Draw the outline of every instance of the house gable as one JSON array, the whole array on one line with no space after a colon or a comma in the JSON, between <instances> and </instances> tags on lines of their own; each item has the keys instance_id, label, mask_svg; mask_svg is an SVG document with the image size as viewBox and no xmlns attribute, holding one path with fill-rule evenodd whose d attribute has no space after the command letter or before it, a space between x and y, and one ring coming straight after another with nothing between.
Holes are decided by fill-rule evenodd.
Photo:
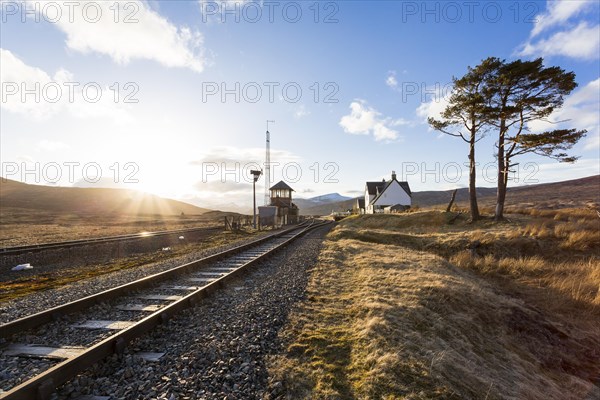
<instances>
[{"instance_id":1,"label":"house gable","mask_svg":"<svg viewBox=\"0 0 600 400\"><path fill-rule=\"evenodd\" d=\"M411 206L410 188L408 193L401 183L394 179L389 181L383 189L376 198L372 200L371 204L374 206L387 206L399 204Z\"/></svg>"}]
</instances>

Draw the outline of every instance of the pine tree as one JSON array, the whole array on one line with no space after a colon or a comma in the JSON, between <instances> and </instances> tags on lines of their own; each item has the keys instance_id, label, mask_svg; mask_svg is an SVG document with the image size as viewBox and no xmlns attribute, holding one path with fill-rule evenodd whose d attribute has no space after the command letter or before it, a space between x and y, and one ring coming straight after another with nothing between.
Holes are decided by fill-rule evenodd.
<instances>
[{"instance_id":1,"label":"pine tree","mask_svg":"<svg viewBox=\"0 0 600 400\"><path fill-rule=\"evenodd\" d=\"M490 100L489 107L485 108L484 119L498 130L497 152L498 170L498 184L495 214L495 220L503 220L503 215L510 169L516 165L513 161L514 157L528 153L532 153L553 158L561 162L573 162L578 158L565 153L585 135L586 130L566 129L559 129L536 134L528 133L528 123L538 120L546 120L557 109L563 106L564 97L573 91L577 86L574 72L567 72L559 67L544 67L542 57L532 61L517 60L509 63L502 61L501 65L495 73L489 76L485 85L485 98Z\"/></svg>"},{"instance_id":2,"label":"pine tree","mask_svg":"<svg viewBox=\"0 0 600 400\"><path fill-rule=\"evenodd\" d=\"M441 114L442 120L437 120L431 117L427 119L432 128L449 135L459 137L469 145L469 197L471 220L474 221L480 219L476 191L476 174L475 145L485 134L489 129L489 124L486 120L489 114L488 105L492 102L489 96L493 93L486 88L486 84L498 70L502 63L498 58L488 58L474 68L468 67L468 71L462 78L453 78L453 88L448 105Z\"/></svg>"}]
</instances>

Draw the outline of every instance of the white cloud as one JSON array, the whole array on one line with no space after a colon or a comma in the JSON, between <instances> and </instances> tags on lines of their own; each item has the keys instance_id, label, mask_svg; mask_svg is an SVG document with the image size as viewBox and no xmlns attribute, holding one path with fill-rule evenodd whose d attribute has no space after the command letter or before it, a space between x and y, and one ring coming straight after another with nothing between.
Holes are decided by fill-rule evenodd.
<instances>
[{"instance_id":1,"label":"white cloud","mask_svg":"<svg viewBox=\"0 0 600 400\"><path fill-rule=\"evenodd\" d=\"M10 112L22 114L36 118L46 118L65 110L77 118L98 117L110 116L114 120L122 122L131 118L122 104L114 102L114 94L109 88L93 83L100 91L100 96L96 102L96 90L92 87L87 93L87 101L82 89L86 84L77 82L69 71L60 68L52 77L42 69L28 65L9 50L0 48L0 83L2 87L2 96L0 107Z\"/></svg>"},{"instance_id":2,"label":"white cloud","mask_svg":"<svg viewBox=\"0 0 600 400\"><path fill-rule=\"evenodd\" d=\"M373 127L374 127L376 118L380 115L377 111L367 106L361 101L355 101L350 104L351 111L350 115L343 116L340 121L340 124L347 133L368 135Z\"/></svg>"},{"instance_id":3,"label":"white cloud","mask_svg":"<svg viewBox=\"0 0 600 400\"><path fill-rule=\"evenodd\" d=\"M304 104L302 104L298 106L294 112L294 116L297 120L298 119L302 118L311 114L311 112L306 108Z\"/></svg>"},{"instance_id":4,"label":"white cloud","mask_svg":"<svg viewBox=\"0 0 600 400\"><path fill-rule=\"evenodd\" d=\"M595 0L559 1L547 1L547 8L546 12L540 15L536 16L536 22L530 36L534 37L538 35L542 32L549 29L554 26L563 24L568 20L593 4Z\"/></svg>"},{"instance_id":5,"label":"white cloud","mask_svg":"<svg viewBox=\"0 0 600 400\"><path fill-rule=\"evenodd\" d=\"M202 179L193 185L193 191L181 199L208 208L247 213L251 211L252 177L249 170L264 167L265 148L245 148L230 146L219 146L209 148L203 151L199 158L188 163L197 168L194 173ZM285 178L282 173L287 163L299 163L303 160L291 151L276 149L271 149L271 184ZM264 174L256 184L256 196L258 205L262 204L265 181Z\"/></svg>"},{"instance_id":6,"label":"white cloud","mask_svg":"<svg viewBox=\"0 0 600 400\"><path fill-rule=\"evenodd\" d=\"M547 9L544 13L536 16L536 22L530 34L529 40L520 46L516 53L522 56L541 56L545 57L554 56L563 56L587 60L600 58L600 26L597 22L597 0L553 1L548 0ZM547 37L541 38L543 33L547 33ZM588 20L588 14L592 17Z\"/></svg>"},{"instance_id":7,"label":"white cloud","mask_svg":"<svg viewBox=\"0 0 600 400\"><path fill-rule=\"evenodd\" d=\"M389 71L386 80L386 85L392 88L396 88L398 86L398 82L396 76L396 72L394 71Z\"/></svg>"},{"instance_id":8,"label":"white cloud","mask_svg":"<svg viewBox=\"0 0 600 400\"><path fill-rule=\"evenodd\" d=\"M339 123L346 133L364 135L373 135L376 141L380 141L384 140L389 141L395 140L399 138L399 133L390 127L406 125L411 123L402 119L395 119L382 117L382 114L373 108L367 105L366 101L360 100L356 100L350 104L351 113L341 118Z\"/></svg>"},{"instance_id":9,"label":"white cloud","mask_svg":"<svg viewBox=\"0 0 600 400\"><path fill-rule=\"evenodd\" d=\"M600 110L600 78L597 79L578 89L565 99L563 107L557 110L547 118L549 122L541 121L534 121L529 124L528 128L534 132L542 132L549 129L568 128L586 129L588 131L584 147L585 150L592 150L600 148L600 115L598 110Z\"/></svg>"},{"instance_id":10,"label":"white cloud","mask_svg":"<svg viewBox=\"0 0 600 400\"><path fill-rule=\"evenodd\" d=\"M262 166L264 162L265 152L265 148L241 148L230 146L219 146L210 148L204 151L198 159L191 162L192 165L201 165L204 163L211 163L233 165L239 162L242 166L245 164L256 163ZM302 159L291 152L272 148L270 151L272 162L284 163L289 162L298 162Z\"/></svg>"},{"instance_id":11,"label":"white cloud","mask_svg":"<svg viewBox=\"0 0 600 400\"><path fill-rule=\"evenodd\" d=\"M373 128L373 134L376 141L387 140L394 140L398 138L398 132L389 128L382 122L377 122Z\"/></svg>"},{"instance_id":12,"label":"white cloud","mask_svg":"<svg viewBox=\"0 0 600 400\"><path fill-rule=\"evenodd\" d=\"M571 30L558 32L546 39L542 39L535 43L529 42L524 45L519 54L525 56L542 56L546 57L553 56L566 56L574 58L588 60L600 58L600 25L589 26L587 22L582 22Z\"/></svg>"},{"instance_id":13,"label":"white cloud","mask_svg":"<svg viewBox=\"0 0 600 400\"><path fill-rule=\"evenodd\" d=\"M3 66L0 69L0 82L2 86L2 92L1 107L11 112L31 114L35 117L43 117L54 113L59 109L60 105L56 103L44 102L40 102L42 87L59 79L53 79L44 71L38 68L27 65L10 51L0 48L0 64ZM22 89L30 90L36 88L36 84L40 90L35 90L33 94L27 94L23 99L24 93ZM54 78L62 78L66 73L63 71L59 71Z\"/></svg>"},{"instance_id":14,"label":"white cloud","mask_svg":"<svg viewBox=\"0 0 600 400\"><path fill-rule=\"evenodd\" d=\"M80 1L71 13L68 1L52 1L48 0L40 1L27 0L28 6L48 14L46 18L52 20L56 19L54 7L44 7L43 3L50 2L60 7L61 17L53 24L67 35L66 43L68 48L83 53L97 53L107 55L119 64L126 64L135 59L152 60L168 67L184 67L200 73L204 67L203 47L203 38L201 34L186 27L176 26L150 8L147 3L139 0L129 0L125 2L95 1L90 0ZM99 12L100 18L96 17Z\"/></svg>"},{"instance_id":15,"label":"white cloud","mask_svg":"<svg viewBox=\"0 0 600 400\"><path fill-rule=\"evenodd\" d=\"M434 96L430 101L421 103L416 109L416 113L418 117L422 118L424 123L427 123L427 119L430 117L437 119L441 119L441 114L446 108L449 104L449 99L450 93L443 95L441 91Z\"/></svg>"},{"instance_id":16,"label":"white cloud","mask_svg":"<svg viewBox=\"0 0 600 400\"><path fill-rule=\"evenodd\" d=\"M66 144L62 142L56 141L52 141L45 139L40 141L37 145L38 149L44 152L51 152L63 149L66 149L70 147Z\"/></svg>"}]
</instances>

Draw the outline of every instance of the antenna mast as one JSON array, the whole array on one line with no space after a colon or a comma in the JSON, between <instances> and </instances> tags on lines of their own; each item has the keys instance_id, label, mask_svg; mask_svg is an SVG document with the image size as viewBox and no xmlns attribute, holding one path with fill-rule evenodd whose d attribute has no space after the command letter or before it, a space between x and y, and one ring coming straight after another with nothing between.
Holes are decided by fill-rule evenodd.
<instances>
[{"instance_id":1,"label":"antenna mast","mask_svg":"<svg viewBox=\"0 0 600 400\"><path fill-rule=\"evenodd\" d=\"M267 206L270 204L270 193L269 189L271 185L270 164L270 140L269 123L273 123L276 121L271 120L267 120L266 141L265 167L265 188L264 205Z\"/></svg>"}]
</instances>

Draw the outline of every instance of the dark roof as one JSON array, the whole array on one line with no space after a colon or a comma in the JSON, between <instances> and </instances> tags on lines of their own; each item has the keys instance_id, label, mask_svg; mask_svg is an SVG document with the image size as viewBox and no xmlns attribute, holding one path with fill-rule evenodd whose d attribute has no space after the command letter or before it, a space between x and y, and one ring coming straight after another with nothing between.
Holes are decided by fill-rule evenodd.
<instances>
[{"instance_id":1,"label":"dark roof","mask_svg":"<svg viewBox=\"0 0 600 400\"><path fill-rule=\"evenodd\" d=\"M380 188L379 193L372 201L372 203L376 202L381 196L381 195L389 186L394 180L399 183L399 184L405 191L409 196L409 197L413 197L409 187L408 182L404 181L398 181L396 179L385 182L385 186L381 189Z\"/></svg>"},{"instance_id":2,"label":"dark roof","mask_svg":"<svg viewBox=\"0 0 600 400\"><path fill-rule=\"evenodd\" d=\"M291 187L284 182L282 181L280 181L272 187L271 186L270 190L289 190L294 191Z\"/></svg>"},{"instance_id":3,"label":"dark roof","mask_svg":"<svg viewBox=\"0 0 600 400\"><path fill-rule=\"evenodd\" d=\"M294 203L288 202L283 200L279 198L275 198L277 199L272 199L270 206L276 206L280 208L287 208L294 209L298 209L297 205Z\"/></svg>"},{"instance_id":4,"label":"dark roof","mask_svg":"<svg viewBox=\"0 0 600 400\"><path fill-rule=\"evenodd\" d=\"M365 201L364 196L363 198L359 198L357 199L358 201L358 208L365 208Z\"/></svg>"},{"instance_id":5,"label":"dark roof","mask_svg":"<svg viewBox=\"0 0 600 400\"><path fill-rule=\"evenodd\" d=\"M376 182L366 182L368 193L370 195L377 195L379 189L379 193L381 192L386 183L385 181L380 181Z\"/></svg>"},{"instance_id":6,"label":"dark roof","mask_svg":"<svg viewBox=\"0 0 600 400\"><path fill-rule=\"evenodd\" d=\"M398 182L400 185L406 192L410 197L412 197L412 193L408 183L407 181L398 181Z\"/></svg>"}]
</instances>

